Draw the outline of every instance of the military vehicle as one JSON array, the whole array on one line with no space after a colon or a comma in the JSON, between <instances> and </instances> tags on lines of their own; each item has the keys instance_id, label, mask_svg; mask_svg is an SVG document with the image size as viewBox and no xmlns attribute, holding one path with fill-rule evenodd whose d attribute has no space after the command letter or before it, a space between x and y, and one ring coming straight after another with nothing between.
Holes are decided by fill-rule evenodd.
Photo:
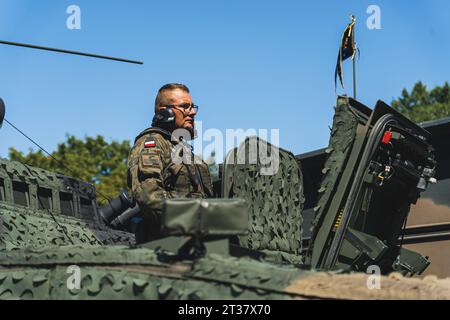
<instances>
[{"instance_id":1,"label":"military vehicle","mask_svg":"<svg viewBox=\"0 0 450 320\"><path fill-rule=\"evenodd\" d=\"M416 205L412 205L404 233L403 242L404 247L421 253L430 257L432 262L422 275L435 275L442 278L450 277L450 202L450 166L450 155L448 144L450 137L450 118L422 122L420 126L432 134L430 140L435 150L435 157L437 162L436 171L437 184L430 185L428 189L423 192ZM321 172L326 160L326 148L295 156L301 162L304 173L304 181L306 201L303 212L304 222L304 240L306 244L312 236L309 231L314 215L313 207L317 201L319 187L321 180Z\"/></svg>"},{"instance_id":2,"label":"military vehicle","mask_svg":"<svg viewBox=\"0 0 450 320\"><path fill-rule=\"evenodd\" d=\"M78 179L9 160L0 160L0 299L330 299L389 299L450 299L450 280L405 278L414 275L420 275L430 264L428 257L404 248L405 230L410 207L429 186L436 182L436 159L429 132L408 120L380 100L372 110L352 98L341 96L337 100L330 141L325 156L316 193L304 183L312 173L303 166L307 161L255 137L250 137L228 154L221 169L220 179L214 183L219 199L177 199L165 201L161 227L166 237L147 243L140 243L142 231L138 205L125 192L102 208L97 205L95 186ZM277 155L278 165L273 174L267 174L267 162L262 161L268 154ZM379 273L384 275L378 278L381 288L375 291L370 282ZM306 216L305 203L314 210Z\"/></svg>"}]
</instances>

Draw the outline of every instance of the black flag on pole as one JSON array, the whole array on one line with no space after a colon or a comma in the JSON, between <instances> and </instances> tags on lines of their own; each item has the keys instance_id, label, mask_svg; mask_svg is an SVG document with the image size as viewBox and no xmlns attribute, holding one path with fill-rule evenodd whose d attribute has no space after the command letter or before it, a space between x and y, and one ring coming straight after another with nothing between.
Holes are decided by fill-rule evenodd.
<instances>
[{"instance_id":1,"label":"black flag on pole","mask_svg":"<svg viewBox=\"0 0 450 320\"><path fill-rule=\"evenodd\" d=\"M356 52L356 46L354 40L354 32L355 18L352 14L351 18L352 20L348 25L344 31L341 42L338 55L336 68L335 73L335 88L337 84L337 78L338 76L342 87L344 87L342 75L342 62L349 58L354 59Z\"/></svg>"}]
</instances>

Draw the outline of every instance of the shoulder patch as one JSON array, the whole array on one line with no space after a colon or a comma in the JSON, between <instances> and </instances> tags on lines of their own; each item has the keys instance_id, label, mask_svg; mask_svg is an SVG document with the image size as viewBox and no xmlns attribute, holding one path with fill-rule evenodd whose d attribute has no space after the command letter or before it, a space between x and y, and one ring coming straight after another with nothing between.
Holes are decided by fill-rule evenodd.
<instances>
[{"instance_id":1,"label":"shoulder patch","mask_svg":"<svg viewBox=\"0 0 450 320\"><path fill-rule=\"evenodd\" d=\"M147 138L144 143L144 148L152 148L156 147L156 141L152 136L148 138Z\"/></svg>"}]
</instances>

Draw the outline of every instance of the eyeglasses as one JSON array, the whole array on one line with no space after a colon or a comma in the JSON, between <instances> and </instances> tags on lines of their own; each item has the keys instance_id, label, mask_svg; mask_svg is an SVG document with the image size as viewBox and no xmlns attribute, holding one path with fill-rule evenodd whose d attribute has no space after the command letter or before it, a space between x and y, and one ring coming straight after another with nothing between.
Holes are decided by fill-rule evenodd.
<instances>
[{"instance_id":1,"label":"eyeglasses","mask_svg":"<svg viewBox=\"0 0 450 320\"><path fill-rule=\"evenodd\" d=\"M196 112L194 113L198 113L198 111L199 107L197 105L193 104L185 103L186 104L174 105L165 105L166 108L177 108L182 109L184 113L186 113L193 109Z\"/></svg>"}]
</instances>

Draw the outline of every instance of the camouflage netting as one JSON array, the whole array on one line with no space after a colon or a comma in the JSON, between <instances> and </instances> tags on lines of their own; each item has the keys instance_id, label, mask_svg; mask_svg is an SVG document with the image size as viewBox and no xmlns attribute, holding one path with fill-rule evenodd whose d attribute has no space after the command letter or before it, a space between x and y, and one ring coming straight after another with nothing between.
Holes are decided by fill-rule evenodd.
<instances>
[{"instance_id":1,"label":"camouflage netting","mask_svg":"<svg viewBox=\"0 0 450 320\"><path fill-rule=\"evenodd\" d=\"M6 180L13 179L17 181L20 181L32 183L36 185L42 185L48 187L61 188L61 183L57 173L52 172L39 168L29 166L16 161L11 161L4 159L0 159L0 177Z\"/></svg>"},{"instance_id":2,"label":"camouflage netting","mask_svg":"<svg viewBox=\"0 0 450 320\"><path fill-rule=\"evenodd\" d=\"M255 137L246 139L239 148L229 154L224 165L224 197L238 197L246 200L249 207L249 234L240 239L242 245L251 249L265 251L269 259L297 264L302 264L301 252L302 248L302 214L304 200L302 174L298 163L292 153L275 147L271 152L278 152L279 158L279 167L275 174L263 175L261 169L266 167L258 161L258 164L251 164L256 152L249 153L250 147L258 142L268 143ZM245 155L246 161L239 161Z\"/></svg>"},{"instance_id":3,"label":"camouflage netting","mask_svg":"<svg viewBox=\"0 0 450 320\"><path fill-rule=\"evenodd\" d=\"M6 246L6 249L11 249L29 246L60 245L80 244L91 245L100 245L101 243L84 222L66 217L58 216L53 218L49 215L36 213L31 215L29 209L21 208L17 206L12 206L4 203L0 203L0 245Z\"/></svg>"},{"instance_id":4,"label":"camouflage netting","mask_svg":"<svg viewBox=\"0 0 450 320\"><path fill-rule=\"evenodd\" d=\"M5 192L3 201L14 202L12 188L13 190L13 183L23 183L27 185L29 189L29 207L37 209L40 207L38 198L35 190L39 187L48 189L52 191L52 195L56 200L58 192L75 192L78 196L82 194L91 200L95 198L95 187L89 183L39 168L30 166L19 162L0 159L0 178L4 184ZM54 201L55 208L52 208L56 211L60 211L60 205L58 201Z\"/></svg>"},{"instance_id":5,"label":"camouflage netting","mask_svg":"<svg viewBox=\"0 0 450 320\"><path fill-rule=\"evenodd\" d=\"M193 261L181 261L170 264L162 263L158 256L163 253L144 248L130 248L122 246L111 246L87 247L79 246L29 248L10 251L0 250L0 299L121 299L298 299L450 299L450 279L438 279L434 276L423 279L407 279L398 274L387 276L381 276L374 282L374 275L358 274L340 274L328 272L309 272L286 266L277 266L245 258L240 259L212 254L204 258ZM80 288L73 287L76 272L73 266L79 267ZM378 289L369 287L374 285L379 285Z\"/></svg>"},{"instance_id":6,"label":"camouflage netting","mask_svg":"<svg viewBox=\"0 0 450 320\"><path fill-rule=\"evenodd\" d=\"M323 177L319 191L319 198L317 206L314 208L315 214L311 229L312 236L314 241L316 228L319 225L327 210L327 204L335 192L336 183L341 173L355 139L358 122L356 115L351 112L349 106L347 98L340 97L337 101L337 105L335 115L333 121L333 125L329 145L326 151L328 155L326 162L322 171Z\"/></svg>"},{"instance_id":7,"label":"camouflage netting","mask_svg":"<svg viewBox=\"0 0 450 320\"><path fill-rule=\"evenodd\" d=\"M0 247L5 247L10 250L16 248L30 246L57 245L62 246L76 244L92 245L109 244L134 244L134 236L128 233L114 230L109 230L101 224L94 210L95 202L95 187L82 181L38 168L33 167L14 161L0 159ZM71 197L71 215L63 214L61 207L60 194L63 193ZM80 198L84 199L89 203L90 213L82 215L80 207ZM50 199L45 209L39 195L39 190L46 190ZM19 189L15 190L14 185Z\"/></svg>"},{"instance_id":8,"label":"camouflage netting","mask_svg":"<svg viewBox=\"0 0 450 320\"><path fill-rule=\"evenodd\" d=\"M82 244L88 246L92 245L111 244L115 243L120 244L131 244L134 242L131 236L127 233L109 230L103 230L100 226L82 220L60 215L50 215L44 211L34 210L0 202L0 247L4 247L9 250L30 246L41 246Z\"/></svg>"},{"instance_id":9,"label":"camouflage netting","mask_svg":"<svg viewBox=\"0 0 450 320\"><path fill-rule=\"evenodd\" d=\"M23 249L12 251L0 251L0 299L170 299L278 299L289 298L294 295L284 292L289 283L309 273L290 267L278 267L244 258L239 259L212 254L196 261L182 261L171 264L164 264L157 259L159 253L145 248L131 248L120 246L94 247L70 246L62 248ZM70 289L67 284L71 274L68 267L73 265L80 266L80 289Z\"/></svg>"}]
</instances>

